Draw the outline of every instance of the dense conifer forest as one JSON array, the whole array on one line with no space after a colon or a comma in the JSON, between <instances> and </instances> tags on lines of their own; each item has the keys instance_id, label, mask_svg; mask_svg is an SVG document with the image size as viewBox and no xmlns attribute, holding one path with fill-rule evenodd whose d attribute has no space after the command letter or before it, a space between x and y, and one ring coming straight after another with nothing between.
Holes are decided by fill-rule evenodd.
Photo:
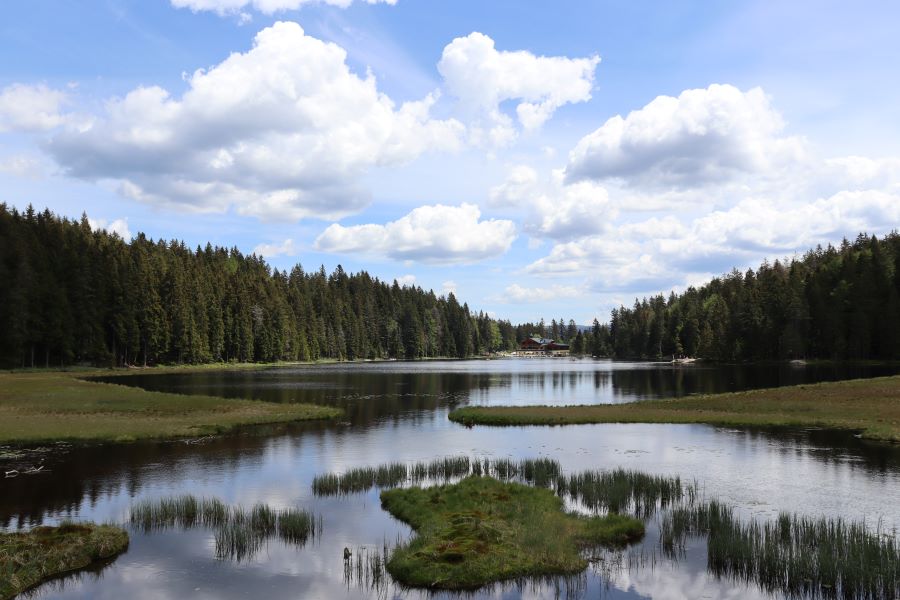
<instances>
[{"instance_id":1,"label":"dense conifer forest","mask_svg":"<svg viewBox=\"0 0 900 600\"><path fill-rule=\"evenodd\" d=\"M324 269L308 272L298 265L288 272L271 269L262 258L210 245L192 250L180 242L153 241L140 234L129 243L103 230L93 232L85 216L78 222L28 208L23 214L0 203L0 365L7 367L56 366L85 363L114 365L334 359L464 357L516 346L516 330L509 322L493 320L481 313L475 314L451 294L439 297L418 287L402 287L370 277L367 273L347 274L340 266L330 275Z\"/></svg>"},{"instance_id":2,"label":"dense conifer forest","mask_svg":"<svg viewBox=\"0 0 900 600\"><path fill-rule=\"evenodd\" d=\"M613 310L608 324L595 321L589 329L563 318L516 325L472 311L452 294L437 297L432 291L380 281L366 273L348 274L339 265L331 275L322 268L307 273L299 264L288 272L272 269L261 257L210 245L192 250L179 241L151 240L140 234L129 242L103 230L93 231L85 216L79 222L29 208L24 213L0 203L0 367L62 366L76 364L138 365L232 361L264 362L328 359L344 360L390 358L465 357L516 348L523 338L537 334L570 343L573 353L622 358L700 357L715 360L756 360L802 358L855 359L900 359L900 235L893 233L879 239L861 234L855 241L816 249L799 258L729 274L681 294L659 295Z\"/></svg>"},{"instance_id":3,"label":"dense conifer forest","mask_svg":"<svg viewBox=\"0 0 900 600\"><path fill-rule=\"evenodd\" d=\"M623 358L689 356L725 361L811 358L828 359L900 359L900 235L894 232L880 239L861 234L852 242L845 240L837 247L816 248L799 258L762 264L758 269L741 272L735 270L698 288L689 288L681 295L657 296L636 301L632 308L622 307L612 312L609 325L600 327L600 337L594 341L595 353Z\"/></svg>"}]
</instances>

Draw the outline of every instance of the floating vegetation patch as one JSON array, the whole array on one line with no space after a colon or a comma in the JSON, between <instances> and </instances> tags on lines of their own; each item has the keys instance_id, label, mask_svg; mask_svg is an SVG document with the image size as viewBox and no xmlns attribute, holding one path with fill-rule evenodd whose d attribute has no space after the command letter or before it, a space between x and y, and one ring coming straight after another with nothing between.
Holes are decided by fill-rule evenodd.
<instances>
[{"instance_id":1,"label":"floating vegetation patch","mask_svg":"<svg viewBox=\"0 0 900 600\"><path fill-rule=\"evenodd\" d=\"M795 598L838 598L876 600L900 598L900 549L895 532L887 535L869 531L863 523L825 518L817 519L782 513L776 520L764 522L738 520L731 508L716 500L689 506L676 507L663 516L660 535L662 548L670 557L677 557L689 536L706 536L708 569L717 576L755 584L765 591L783 593Z\"/></svg>"},{"instance_id":2,"label":"floating vegetation patch","mask_svg":"<svg viewBox=\"0 0 900 600\"><path fill-rule=\"evenodd\" d=\"M457 456L410 464L394 463L373 467L353 468L341 474L327 474L316 476L312 484L314 494L322 496L341 495L362 492L375 488L387 489L400 486L406 483L416 484L428 481L445 482L470 475L491 476L504 481L517 480L548 488L562 472L558 461L545 458L515 461L508 459L471 458L467 456Z\"/></svg>"},{"instance_id":3,"label":"floating vegetation patch","mask_svg":"<svg viewBox=\"0 0 900 600\"><path fill-rule=\"evenodd\" d=\"M457 483L424 488L417 487L389 490L381 492L382 506L394 516L412 526L418 535L408 544L394 549L387 561L386 570L403 585L441 589L473 589L493 582L517 578L575 574L583 572L588 563L583 553L584 548L626 544L640 539L644 533L644 524L636 518L615 514L587 517L564 512L562 500L548 489L501 481L492 477L470 476Z\"/></svg>"},{"instance_id":4,"label":"floating vegetation patch","mask_svg":"<svg viewBox=\"0 0 900 600\"><path fill-rule=\"evenodd\" d=\"M276 537L289 544L300 546L320 535L322 530L322 519L305 510L294 508L278 510L261 503L247 509L241 506L229 506L217 499L200 498L190 495L140 501L133 505L130 512L130 523L145 532L177 527L184 529L203 527L215 530L215 552L217 558L240 561L252 559L270 538Z\"/></svg>"}]
</instances>

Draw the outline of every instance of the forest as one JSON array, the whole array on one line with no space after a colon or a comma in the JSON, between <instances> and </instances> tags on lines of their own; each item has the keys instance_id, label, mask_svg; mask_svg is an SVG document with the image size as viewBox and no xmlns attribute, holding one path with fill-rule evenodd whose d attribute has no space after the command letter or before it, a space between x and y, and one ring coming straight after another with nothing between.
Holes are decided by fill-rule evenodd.
<instances>
[{"instance_id":1,"label":"forest","mask_svg":"<svg viewBox=\"0 0 900 600\"><path fill-rule=\"evenodd\" d=\"M306 272L299 264L288 272L270 268L262 258L211 245L192 250L179 241L154 241L139 233L130 243L103 230L93 231L85 215L78 222L28 207L23 213L0 203L0 365L7 367L55 367L75 364L140 365L229 361L256 362L393 358L466 357L516 346L516 329L510 323L474 313L451 294L438 297L431 291L379 281L366 273L348 274L339 266L329 275L323 268Z\"/></svg>"},{"instance_id":2,"label":"forest","mask_svg":"<svg viewBox=\"0 0 900 600\"><path fill-rule=\"evenodd\" d=\"M571 343L572 353L619 358L666 358L688 356L723 361L811 358L836 359L900 359L900 236L895 232L880 238L860 234L855 241L808 251L804 256L729 274L680 294L658 295L612 311L608 324L595 320L589 329L564 318L515 325L473 311L452 294L438 296L432 291L380 281L365 272L349 274L342 269L305 271L299 263L289 271L274 270L260 257L209 245L190 250L182 241L150 240L141 233L129 242L103 230L92 230L86 216L72 220L28 207L23 213L0 203L0 366L9 368L87 364L118 366L232 361L245 362L451 357L461 358L515 349L524 337L539 335Z\"/></svg>"},{"instance_id":3,"label":"forest","mask_svg":"<svg viewBox=\"0 0 900 600\"><path fill-rule=\"evenodd\" d=\"M893 232L881 238L861 234L852 242L846 239L838 246L818 247L797 258L762 264L757 270L733 271L698 288L690 287L683 294L658 295L635 302L632 308L621 307L612 311L608 326L594 327L600 336L592 341L594 354L624 358L648 358L688 356L720 361L803 359L900 359L900 234Z\"/></svg>"}]
</instances>

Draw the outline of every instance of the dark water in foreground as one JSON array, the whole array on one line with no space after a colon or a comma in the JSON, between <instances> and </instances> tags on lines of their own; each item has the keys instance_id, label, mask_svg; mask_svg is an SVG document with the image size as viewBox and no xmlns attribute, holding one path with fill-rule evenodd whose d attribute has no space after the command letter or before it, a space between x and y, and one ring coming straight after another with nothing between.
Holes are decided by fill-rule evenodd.
<instances>
[{"instance_id":1,"label":"dark water in foreground","mask_svg":"<svg viewBox=\"0 0 900 600\"><path fill-rule=\"evenodd\" d=\"M341 549L378 548L406 539L411 531L380 508L377 490L343 497L319 498L312 495L311 482L315 474L392 461L416 461L457 454L497 457L554 457L568 471L624 467L696 480L704 492L735 505L743 516L767 519L782 511L860 519L888 530L900 526L900 448L869 444L847 435L814 430L784 432L740 431L697 425L591 425L562 428L465 428L447 421L448 410L464 405L604 403L895 373L896 367L809 367L767 366L674 368L669 365L556 359L340 365L192 374L136 376L117 381L160 390L339 405L349 416L344 424L309 423L249 431L196 444L172 442L72 449L54 448L45 454L51 473L0 481L0 524L12 528L70 517L103 521L125 521L132 501L184 493L211 496L247 506L263 501L277 508L299 506L323 516L322 537L299 549L274 539L251 561L216 560L212 532L203 529L145 534L133 530L130 550L99 573L67 578L36 589L36 598L418 598L432 595L387 584L375 587L345 576ZM677 563L654 555L657 538L651 524L641 549L648 558L642 566L603 574L594 569L574 581L510 584L480 591L476 597L509 598L575 597L691 599L696 598L770 598L751 584L716 579L706 571L705 548L698 540Z\"/></svg>"}]
</instances>

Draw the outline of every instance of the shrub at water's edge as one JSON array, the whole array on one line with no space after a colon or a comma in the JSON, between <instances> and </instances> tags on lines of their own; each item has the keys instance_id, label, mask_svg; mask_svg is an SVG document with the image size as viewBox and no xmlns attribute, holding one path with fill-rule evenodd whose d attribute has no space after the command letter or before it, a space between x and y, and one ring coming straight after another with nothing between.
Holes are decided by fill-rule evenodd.
<instances>
[{"instance_id":1,"label":"shrub at water's edge","mask_svg":"<svg viewBox=\"0 0 900 600\"><path fill-rule=\"evenodd\" d=\"M599 423L696 423L729 426L768 427L820 427L858 431L866 439L900 442L900 376L875 378L780 387L714 395L693 396L666 400L652 400L610 405L466 407L451 411L450 420L466 425L514 426L519 425L565 425Z\"/></svg>"},{"instance_id":2,"label":"shrub at water's edge","mask_svg":"<svg viewBox=\"0 0 900 600\"><path fill-rule=\"evenodd\" d=\"M417 534L413 541L393 552L387 565L388 572L398 581L408 586L447 589L473 589L492 582L513 578L577 573L585 569L588 564L581 551L585 547L625 544L640 539L644 532L644 523L631 517L613 514L602 517L584 517L563 512L563 502L551 490L504 482L492 478L471 476L455 484L424 488L417 487L388 490L381 493L382 506L397 518L411 525Z\"/></svg>"},{"instance_id":3,"label":"shrub at water's edge","mask_svg":"<svg viewBox=\"0 0 900 600\"><path fill-rule=\"evenodd\" d=\"M97 562L112 558L127 549L129 540L126 531L111 525L97 525L90 523L64 523L57 527L38 527L26 532L0 533L0 599L12 598L18 594L42 582L68 572L86 568Z\"/></svg>"}]
</instances>

